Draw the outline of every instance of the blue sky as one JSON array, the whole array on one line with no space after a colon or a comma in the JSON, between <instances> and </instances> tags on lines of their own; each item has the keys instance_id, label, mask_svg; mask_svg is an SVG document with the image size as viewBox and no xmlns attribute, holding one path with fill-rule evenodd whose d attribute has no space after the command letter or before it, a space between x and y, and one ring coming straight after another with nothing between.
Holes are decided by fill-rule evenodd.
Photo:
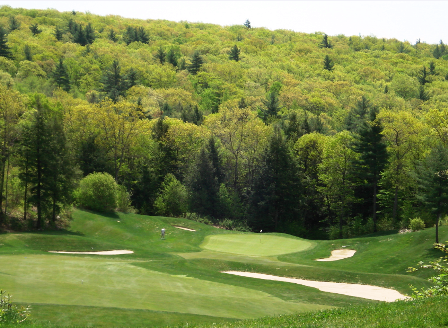
<instances>
[{"instance_id":1,"label":"blue sky","mask_svg":"<svg viewBox=\"0 0 448 328\"><path fill-rule=\"evenodd\" d=\"M352 35L373 36L380 38L392 38L413 43L418 39L428 43L437 43L441 40L448 44L448 30L446 22L446 16L448 12L448 1L443 1L0 1L0 5L8 5L14 8L43 9L52 8L61 11L69 11L73 10L102 15L118 15L129 18L150 19L165 19L173 21L182 21L212 23L222 25L243 24L248 18L253 27L265 27L271 29L285 29L308 33L323 32L332 35L344 34L348 36Z\"/></svg>"}]
</instances>

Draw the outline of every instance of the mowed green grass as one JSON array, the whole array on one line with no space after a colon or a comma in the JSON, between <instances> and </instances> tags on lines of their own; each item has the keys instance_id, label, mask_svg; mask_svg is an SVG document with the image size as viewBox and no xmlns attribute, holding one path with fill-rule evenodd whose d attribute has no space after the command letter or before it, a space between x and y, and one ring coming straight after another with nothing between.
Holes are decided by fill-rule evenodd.
<instances>
[{"instance_id":1,"label":"mowed green grass","mask_svg":"<svg viewBox=\"0 0 448 328\"><path fill-rule=\"evenodd\" d=\"M426 273L419 272L411 274L405 272L406 266L415 265L420 259L427 260L440 257L432 248L434 229L404 235L392 234L337 241L310 241L282 234L237 233L178 218L151 217L120 213L108 216L77 210L69 230L53 232L0 234L0 287L11 293L15 302L32 305L32 317L36 326L67 325L105 327L118 326L151 327L224 323L242 319L306 312L330 308L378 303L360 298L322 292L314 288L280 282L233 276L221 273L227 270L248 271L315 280L371 284L396 289L403 293L410 293L410 284L418 287L427 286ZM128 255L107 256L50 254L49 250L87 251L96 250L130 249L136 253ZM329 256L331 251L343 246L358 250L354 257L336 262L317 262L313 259ZM441 240L448 240L448 227L441 227ZM165 228L167 232L165 241L160 239L160 228ZM179 226L197 230L188 232L174 227Z\"/></svg>"},{"instance_id":2,"label":"mowed green grass","mask_svg":"<svg viewBox=\"0 0 448 328\"><path fill-rule=\"evenodd\" d=\"M258 233L260 234L239 234L215 235L207 236L201 247L208 250L244 255L255 256L274 256L283 254L299 252L309 248L313 244L309 241L303 240L296 238L288 238L275 235Z\"/></svg>"}]
</instances>

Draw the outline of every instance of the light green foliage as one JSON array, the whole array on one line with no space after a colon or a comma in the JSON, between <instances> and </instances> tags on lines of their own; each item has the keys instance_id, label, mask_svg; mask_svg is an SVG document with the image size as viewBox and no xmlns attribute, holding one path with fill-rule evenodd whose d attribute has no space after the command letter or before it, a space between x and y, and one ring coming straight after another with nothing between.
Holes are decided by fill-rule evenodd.
<instances>
[{"instance_id":1,"label":"light green foliage","mask_svg":"<svg viewBox=\"0 0 448 328\"><path fill-rule=\"evenodd\" d=\"M172 216L176 217L181 215L187 211L188 197L186 187L177 180L173 174L169 173L166 176L161 186L158 197L155 201L154 206L158 214L163 215Z\"/></svg>"},{"instance_id":2,"label":"light green foliage","mask_svg":"<svg viewBox=\"0 0 448 328\"><path fill-rule=\"evenodd\" d=\"M77 199L80 206L96 211L104 212L116 209L117 201L116 197L117 193L117 185L113 177L107 173L92 173L81 180L79 188L76 192Z\"/></svg>"},{"instance_id":3,"label":"light green foliage","mask_svg":"<svg viewBox=\"0 0 448 328\"><path fill-rule=\"evenodd\" d=\"M409 229L413 230L411 231L416 231L423 230L425 228L425 224L423 220L420 218L415 218L410 220Z\"/></svg>"},{"instance_id":4,"label":"light green foliage","mask_svg":"<svg viewBox=\"0 0 448 328\"><path fill-rule=\"evenodd\" d=\"M6 291L0 290L0 327L2 326L19 324L25 321L29 317L30 313L30 308L21 306L19 309L16 305L12 303L12 297L10 294L6 294Z\"/></svg>"},{"instance_id":5,"label":"light green foliage","mask_svg":"<svg viewBox=\"0 0 448 328\"><path fill-rule=\"evenodd\" d=\"M127 191L126 187L121 185L117 185L116 194L117 206L117 210L121 212L127 213L131 213L135 211L132 206L131 203L131 194Z\"/></svg>"},{"instance_id":6,"label":"light green foliage","mask_svg":"<svg viewBox=\"0 0 448 328\"><path fill-rule=\"evenodd\" d=\"M43 78L47 75L37 63L25 60L26 61L21 61L19 64L19 68L17 73L17 77L21 79L24 79L31 76L35 76Z\"/></svg>"},{"instance_id":7,"label":"light green foliage","mask_svg":"<svg viewBox=\"0 0 448 328\"><path fill-rule=\"evenodd\" d=\"M430 269L434 270L437 274L433 276L428 279L434 285L428 288L424 288L420 290L413 288L413 293L412 297L415 299L435 296L448 295L448 255L447 255L434 261L430 261L429 264L424 264L421 260L418 264L418 268L410 267L408 268L408 272L414 272L420 269ZM435 244L434 248L448 254L448 245L439 243Z\"/></svg>"},{"instance_id":8,"label":"light green foliage","mask_svg":"<svg viewBox=\"0 0 448 328\"><path fill-rule=\"evenodd\" d=\"M394 90L397 95L407 100L418 97L419 87L417 79L403 74L397 74L393 79L390 87Z\"/></svg>"}]
</instances>

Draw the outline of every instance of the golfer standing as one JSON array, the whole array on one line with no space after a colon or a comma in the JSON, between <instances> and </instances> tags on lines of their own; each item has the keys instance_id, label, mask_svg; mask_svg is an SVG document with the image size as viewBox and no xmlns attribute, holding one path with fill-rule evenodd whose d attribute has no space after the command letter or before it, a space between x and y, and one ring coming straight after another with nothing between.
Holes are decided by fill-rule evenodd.
<instances>
[{"instance_id":1,"label":"golfer standing","mask_svg":"<svg viewBox=\"0 0 448 328\"><path fill-rule=\"evenodd\" d=\"M165 239L165 230L163 227L161 230L161 239Z\"/></svg>"}]
</instances>

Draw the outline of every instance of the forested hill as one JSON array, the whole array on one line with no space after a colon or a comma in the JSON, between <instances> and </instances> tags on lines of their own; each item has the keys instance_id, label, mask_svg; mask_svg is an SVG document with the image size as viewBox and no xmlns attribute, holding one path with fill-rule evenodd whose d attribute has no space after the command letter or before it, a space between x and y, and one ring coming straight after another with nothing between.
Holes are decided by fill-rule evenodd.
<instances>
[{"instance_id":1,"label":"forested hill","mask_svg":"<svg viewBox=\"0 0 448 328\"><path fill-rule=\"evenodd\" d=\"M284 30L271 31L263 28L251 28L249 22L225 28L214 24L127 19L117 16L98 16L87 13L16 9L4 5L0 10L0 91L1 149L0 226L15 222L19 225L43 227L57 223L67 205L80 203L78 182L92 172L108 172L118 183L118 209L127 209L130 203L139 213L179 216L214 221L233 228L285 232L306 237L321 236L342 237L407 226L410 219L420 216L430 226L442 215L447 176L448 82L448 51L442 41L437 45L355 36L328 36L323 33L307 34Z\"/></svg>"}]
</instances>

